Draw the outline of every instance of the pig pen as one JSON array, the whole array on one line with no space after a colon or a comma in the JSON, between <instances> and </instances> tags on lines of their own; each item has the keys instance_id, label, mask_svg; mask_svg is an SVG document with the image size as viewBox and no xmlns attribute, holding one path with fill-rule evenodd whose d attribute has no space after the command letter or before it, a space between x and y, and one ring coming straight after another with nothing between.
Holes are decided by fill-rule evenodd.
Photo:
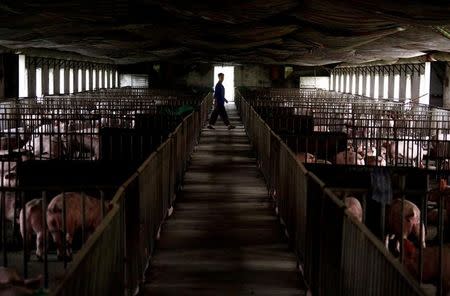
<instances>
[{"instance_id":1,"label":"pig pen","mask_svg":"<svg viewBox=\"0 0 450 296\"><path fill-rule=\"evenodd\" d=\"M50 288L55 286L57 282L63 275L70 259L67 254L56 254L57 249L49 231L44 226L42 247L45 251L37 258L34 223L38 224L35 219L42 221L41 226L47 224L45 213L53 198L62 192L62 207L58 213L62 218L57 233L65 238L71 225L65 221L70 216L71 210L68 196L73 192L77 193L83 205L81 229L76 230L71 244L76 254L88 237L89 221L84 220L89 212L85 207L90 196L101 203L101 218L108 211L104 203L111 199L119 187L153 151L166 141L170 134L201 101L196 96L186 95L172 91L119 89L112 89L66 96L49 96L40 101L30 99L11 102L0 106L1 145L0 162L2 173L0 190L2 209L6 210L1 212L1 253L3 265L16 268L23 277L35 277L39 274L43 275L44 286ZM20 215L20 210L29 207L30 214ZM66 240L60 239L63 251L67 249ZM193 106L179 113L180 106ZM33 232L33 240L22 240ZM177 183L181 183L181 178L176 178Z\"/></svg>"},{"instance_id":2,"label":"pig pen","mask_svg":"<svg viewBox=\"0 0 450 296\"><path fill-rule=\"evenodd\" d=\"M246 91L247 99L254 109L276 134L286 141L291 149L307 162L328 163L350 165L405 167L416 167L446 175L450 168L450 113L446 110L409 102L397 102L389 100L367 98L360 96L323 91L272 89ZM346 143L336 142L336 138L345 139Z\"/></svg>"},{"instance_id":3,"label":"pig pen","mask_svg":"<svg viewBox=\"0 0 450 296\"><path fill-rule=\"evenodd\" d=\"M364 218L360 201L352 196L338 196L326 182L322 180L318 170L314 172L312 168L323 168L325 176L340 178L336 182L338 187L350 183L350 188L367 185L369 172L384 169L392 169L386 167L350 165L342 165L304 161L308 157L299 157L263 119L247 101L237 94L237 105L250 139L255 148L259 166L265 179L273 200L275 211L287 235L290 245L297 255L299 269L305 279L312 294L355 295L367 294L374 295L425 295L418 283L386 249L381 241L361 222ZM332 147L339 147L348 140L340 134L335 134ZM326 142L321 135L315 135L316 142L327 148ZM426 175L428 171L417 168L398 167L399 170L418 170ZM345 175L345 170L352 172L353 168L359 171L351 175ZM418 182L410 181L418 184L427 178L419 178ZM362 174L363 169L367 175Z\"/></svg>"},{"instance_id":4,"label":"pig pen","mask_svg":"<svg viewBox=\"0 0 450 296\"><path fill-rule=\"evenodd\" d=\"M266 90L246 91L248 102L274 133L265 133L265 139L258 136L256 145L263 143L271 150L262 152L260 161L268 166L265 173L274 200L284 199L283 194L292 190L279 186L288 186L280 175L269 173L280 171L280 158L274 157L282 148L280 141L284 142L300 163L304 163L306 170L317 177L317 182L332 192L350 210L356 209L355 219L362 222L378 241L387 245L387 249L405 265L407 271L422 283L433 284L435 295L445 295L450 289L450 269L447 273L447 246L449 242L447 199L450 195L448 185L450 151L449 146L449 112L445 110L424 105L375 99L323 91L281 90L272 89ZM404 240L399 238L403 235L389 229L389 219L395 221L394 229L410 228ZM323 217L323 212L310 210L311 217ZM389 209L396 207L397 217L390 216ZM316 208L314 198L308 202L308 207ZM314 242L320 235L310 237ZM311 225L324 222L310 221ZM386 234L392 235L386 240ZM293 214L288 211L284 215ZM321 257L317 254L311 257Z\"/></svg>"},{"instance_id":5,"label":"pig pen","mask_svg":"<svg viewBox=\"0 0 450 296\"><path fill-rule=\"evenodd\" d=\"M359 204L361 217L354 217L365 225L386 247L389 252L403 264L408 272L418 280L429 295L446 295L449 291L450 284L449 280L448 259L450 236L448 201L450 191L445 181L437 185L435 172L428 172L422 169L416 168L387 167L335 166L317 164L305 164L306 168L320 178L329 190L333 192L344 202L349 198L355 198ZM405 239L398 239L400 235ZM444 176L441 171L440 178Z\"/></svg>"}]
</instances>

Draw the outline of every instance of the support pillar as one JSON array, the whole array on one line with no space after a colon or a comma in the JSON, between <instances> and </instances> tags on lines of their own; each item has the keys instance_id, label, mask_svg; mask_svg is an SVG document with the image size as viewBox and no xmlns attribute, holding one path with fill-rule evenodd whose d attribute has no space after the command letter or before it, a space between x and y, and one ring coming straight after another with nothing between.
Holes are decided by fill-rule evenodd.
<instances>
[{"instance_id":1,"label":"support pillar","mask_svg":"<svg viewBox=\"0 0 450 296\"><path fill-rule=\"evenodd\" d=\"M406 99L406 88L407 76L405 72L403 70L400 74L399 94L399 100L401 101L405 101Z\"/></svg>"},{"instance_id":2,"label":"support pillar","mask_svg":"<svg viewBox=\"0 0 450 296\"><path fill-rule=\"evenodd\" d=\"M341 91L341 87L339 86L341 86L340 81L341 78L340 73L338 73L336 79L336 91L340 92Z\"/></svg>"},{"instance_id":3,"label":"support pillar","mask_svg":"<svg viewBox=\"0 0 450 296\"><path fill-rule=\"evenodd\" d=\"M379 87L378 96L379 98L383 98L384 90L384 72L380 72L379 75Z\"/></svg>"},{"instance_id":4,"label":"support pillar","mask_svg":"<svg viewBox=\"0 0 450 296\"><path fill-rule=\"evenodd\" d=\"M358 95L360 91L360 87L359 86L360 82L358 81L360 81L360 77L358 72L356 72L355 79L355 94Z\"/></svg>"},{"instance_id":5,"label":"support pillar","mask_svg":"<svg viewBox=\"0 0 450 296\"><path fill-rule=\"evenodd\" d=\"M78 88L79 76L78 78L79 73L78 69L79 69L77 64L75 67L74 65L73 72L73 92L76 93L80 91Z\"/></svg>"},{"instance_id":6,"label":"support pillar","mask_svg":"<svg viewBox=\"0 0 450 296\"><path fill-rule=\"evenodd\" d=\"M53 73L54 77L53 86L54 84L54 94L60 94L60 78L61 80L60 73L60 66L59 61L56 61L54 65L54 69Z\"/></svg>"},{"instance_id":7,"label":"support pillar","mask_svg":"<svg viewBox=\"0 0 450 296\"><path fill-rule=\"evenodd\" d=\"M418 97L419 99L420 93L420 73L419 71L415 71L412 73L411 82L411 100L417 100ZM444 85L444 89L445 91L445 87ZM445 84L445 79L444 82Z\"/></svg>"},{"instance_id":8,"label":"support pillar","mask_svg":"<svg viewBox=\"0 0 450 296\"><path fill-rule=\"evenodd\" d=\"M390 72L388 78L388 97L389 99L393 99L394 97L394 73L392 72Z\"/></svg>"},{"instance_id":9,"label":"support pillar","mask_svg":"<svg viewBox=\"0 0 450 296\"><path fill-rule=\"evenodd\" d=\"M100 71L99 67L95 67L94 70L96 73L96 81L95 88L98 90L100 87ZM102 78L103 80L103 77Z\"/></svg>"},{"instance_id":10,"label":"support pillar","mask_svg":"<svg viewBox=\"0 0 450 296\"><path fill-rule=\"evenodd\" d=\"M445 69L445 76L443 86L443 107L446 108L450 108L450 66L448 62L447 63Z\"/></svg>"},{"instance_id":11,"label":"support pillar","mask_svg":"<svg viewBox=\"0 0 450 296\"><path fill-rule=\"evenodd\" d=\"M107 70L103 70L104 82L104 88L109 88L109 75Z\"/></svg>"},{"instance_id":12,"label":"support pillar","mask_svg":"<svg viewBox=\"0 0 450 296\"><path fill-rule=\"evenodd\" d=\"M64 70L64 92L65 94L69 94L70 92L70 66L67 64L66 63Z\"/></svg>"},{"instance_id":13,"label":"support pillar","mask_svg":"<svg viewBox=\"0 0 450 296\"><path fill-rule=\"evenodd\" d=\"M82 84L82 89L79 91L86 91L87 84L86 83L86 68L82 67L82 81L81 86Z\"/></svg>"},{"instance_id":14,"label":"support pillar","mask_svg":"<svg viewBox=\"0 0 450 296\"><path fill-rule=\"evenodd\" d=\"M368 96L367 92L366 94L367 80L367 73L364 73L362 77L362 95L364 96Z\"/></svg>"},{"instance_id":15,"label":"support pillar","mask_svg":"<svg viewBox=\"0 0 450 296\"><path fill-rule=\"evenodd\" d=\"M36 66L34 61L32 60L28 60L27 65L28 69L27 67L28 87L28 97L36 97Z\"/></svg>"},{"instance_id":16,"label":"support pillar","mask_svg":"<svg viewBox=\"0 0 450 296\"><path fill-rule=\"evenodd\" d=\"M349 78L349 93L353 93L353 81L354 83L353 78L353 73L350 73Z\"/></svg>"},{"instance_id":17,"label":"support pillar","mask_svg":"<svg viewBox=\"0 0 450 296\"><path fill-rule=\"evenodd\" d=\"M347 85L347 74L345 73L343 73L343 92L346 93L348 92Z\"/></svg>"},{"instance_id":18,"label":"support pillar","mask_svg":"<svg viewBox=\"0 0 450 296\"><path fill-rule=\"evenodd\" d=\"M372 72L370 78L370 91L369 93L371 98L374 98L375 96L375 72Z\"/></svg>"},{"instance_id":19,"label":"support pillar","mask_svg":"<svg viewBox=\"0 0 450 296\"><path fill-rule=\"evenodd\" d=\"M49 66L47 62L45 61L42 66L42 87L42 91L43 95L49 95Z\"/></svg>"},{"instance_id":20,"label":"support pillar","mask_svg":"<svg viewBox=\"0 0 450 296\"><path fill-rule=\"evenodd\" d=\"M93 79L94 71L95 71L94 67L91 67L89 70L89 89L90 91L94 90L94 83Z\"/></svg>"},{"instance_id":21,"label":"support pillar","mask_svg":"<svg viewBox=\"0 0 450 296\"><path fill-rule=\"evenodd\" d=\"M335 74L331 73L329 79L329 90L332 91L333 89L333 83L334 75ZM235 74L236 76L236 73Z\"/></svg>"},{"instance_id":22,"label":"support pillar","mask_svg":"<svg viewBox=\"0 0 450 296\"><path fill-rule=\"evenodd\" d=\"M336 91L337 91L338 88L337 83L338 80L337 73L335 73L333 79L333 85L334 83L333 90Z\"/></svg>"}]
</instances>

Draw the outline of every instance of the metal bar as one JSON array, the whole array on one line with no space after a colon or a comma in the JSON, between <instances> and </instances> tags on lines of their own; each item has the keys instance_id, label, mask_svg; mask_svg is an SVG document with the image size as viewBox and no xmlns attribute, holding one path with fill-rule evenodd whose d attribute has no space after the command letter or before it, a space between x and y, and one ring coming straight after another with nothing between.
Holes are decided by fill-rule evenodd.
<instances>
[{"instance_id":1,"label":"metal bar","mask_svg":"<svg viewBox=\"0 0 450 296\"><path fill-rule=\"evenodd\" d=\"M82 242L85 243L86 241L86 196L85 192L81 192L82 201L81 199L82 207L82 211L81 216L82 220Z\"/></svg>"},{"instance_id":2,"label":"metal bar","mask_svg":"<svg viewBox=\"0 0 450 296\"><path fill-rule=\"evenodd\" d=\"M47 218L47 208L48 204L47 199L47 193L46 191L42 191L42 209L43 231L43 253L44 259L43 257L44 263L44 287L47 288L49 287L49 279L48 258L48 239Z\"/></svg>"},{"instance_id":3,"label":"metal bar","mask_svg":"<svg viewBox=\"0 0 450 296\"><path fill-rule=\"evenodd\" d=\"M62 223L63 225L61 241L63 253L63 254L60 255L63 257L63 261L64 269L68 268L67 267L67 263L69 251L70 246L68 246L67 241L67 228L66 201L66 197L65 192L62 192L62 208L63 206L62 213Z\"/></svg>"},{"instance_id":4,"label":"metal bar","mask_svg":"<svg viewBox=\"0 0 450 296\"><path fill-rule=\"evenodd\" d=\"M28 278L28 245L28 232L26 220L26 207L25 196L24 192L20 192L21 198L21 206L23 213L21 222L23 226L22 228L23 244L23 273L24 278Z\"/></svg>"}]
</instances>

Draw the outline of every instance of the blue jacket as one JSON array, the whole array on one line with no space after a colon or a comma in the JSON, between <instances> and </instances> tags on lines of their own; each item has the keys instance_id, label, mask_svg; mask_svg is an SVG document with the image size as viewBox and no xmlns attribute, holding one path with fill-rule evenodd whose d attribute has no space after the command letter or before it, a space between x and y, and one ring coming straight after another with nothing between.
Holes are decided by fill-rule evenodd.
<instances>
[{"instance_id":1,"label":"blue jacket","mask_svg":"<svg viewBox=\"0 0 450 296\"><path fill-rule=\"evenodd\" d=\"M215 87L214 96L215 99L217 103L217 105L222 106L224 106L225 98L225 91L224 87L221 82L218 82Z\"/></svg>"}]
</instances>

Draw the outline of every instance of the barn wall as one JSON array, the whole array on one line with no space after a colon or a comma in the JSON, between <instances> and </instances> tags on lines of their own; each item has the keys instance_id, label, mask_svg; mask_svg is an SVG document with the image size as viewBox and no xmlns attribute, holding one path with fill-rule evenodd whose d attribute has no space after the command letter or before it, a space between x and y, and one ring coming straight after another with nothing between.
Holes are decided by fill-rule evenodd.
<instances>
[{"instance_id":1,"label":"barn wall","mask_svg":"<svg viewBox=\"0 0 450 296\"><path fill-rule=\"evenodd\" d=\"M196 64L184 65L165 62L158 64L158 70L155 69L154 65L144 64L129 65L120 67L120 74L143 74L145 73L149 75L149 87L160 88L211 88L213 84L214 79L213 75L214 71L214 65L210 64ZM280 78L270 77L273 71L271 66L263 65L239 65L235 67L235 87L243 86L250 87L267 87L278 86L277 82L284 81L284 72L280 71ZM298 80L295 86L298 87Z\"/></svg>"},{"instance_id":2,"label":"barn wall","mask_svg":"<svg viewBox=\"0 0 450 296\"><path fill-rule=\"evenodd\" d=\"M19 93L19 85L18 62L18 55L12 54L1 54L0 57L0 100L5 99L13 98L17 98Z\"/></svg>"},{"instance_id":3,"label":"barn wall","mask_svg":"<svg viewBox=\"0 0 450 296\"><path fill-rule=\"evenodd\" d=\"M238 88L240 86L253 87L272 87L272 81L270 75L270 67L262 65L243 65L241 66L235 66L235 84Z\"/></svg>"},{"instance_id":4,"label":"barn wall","mask_svg":"<svg viewBox=\"0 0 450 296\"><path fill-rule=\"evenodd\" d=\"M270 79L270 71L269 67L265 66L255 65L242 65L238 66L235 66L235 86L237 87L241 86L254 87L268 87L272 86L272 82ZM193 86L197 87L204 86L209 87L213 85L213 79L214 65L208 65L208 71L200 71L196 69L191 71L182 79L186 84L188 86Z\"/></svg>"}]
</instances>

